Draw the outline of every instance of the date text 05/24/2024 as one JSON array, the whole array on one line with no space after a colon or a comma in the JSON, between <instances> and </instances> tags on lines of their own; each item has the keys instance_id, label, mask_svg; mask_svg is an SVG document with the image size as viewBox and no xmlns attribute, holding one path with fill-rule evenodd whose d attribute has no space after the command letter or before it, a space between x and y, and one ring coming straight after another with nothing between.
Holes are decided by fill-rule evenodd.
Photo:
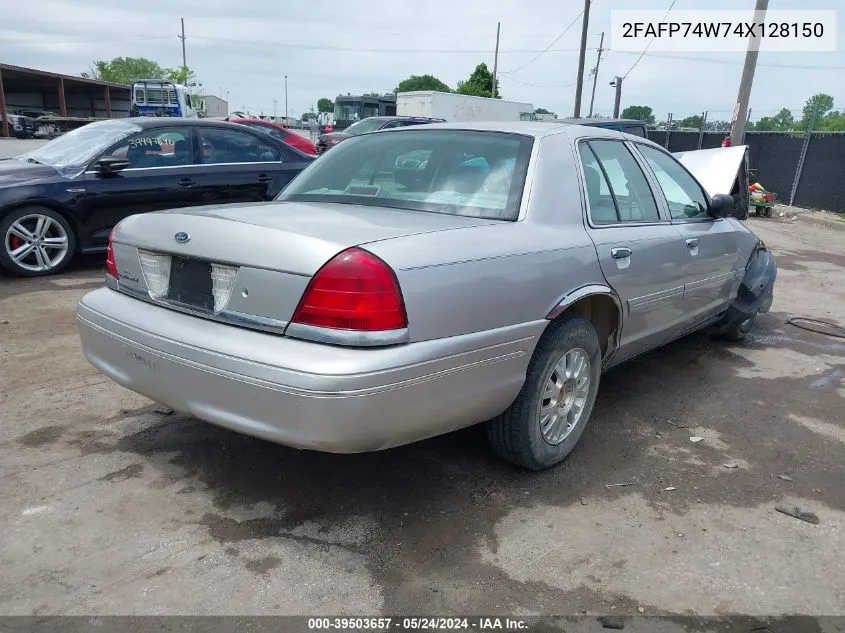
<instances>
[{"instance_id":1,"label":"date text 05/24/2024","mask_svg":"<svg viewBox=\"0 0 845 633\"><path fill-rule=\"evenodd\" d=\"M320 617L307 619L308 630L316 631L327 630L408 631L446 631L450 630L467 631L523 631L528 629L528 624L524 619L504 617Z\"/></svg>"}]
</instances>

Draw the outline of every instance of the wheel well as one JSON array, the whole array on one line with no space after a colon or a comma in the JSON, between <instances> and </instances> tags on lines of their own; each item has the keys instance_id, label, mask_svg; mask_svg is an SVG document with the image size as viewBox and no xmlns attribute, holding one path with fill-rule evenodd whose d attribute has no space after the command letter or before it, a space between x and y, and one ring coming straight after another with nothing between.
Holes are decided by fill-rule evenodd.
<instances>
[{"instance_id":1,"label":"wheel well","mask_svg":"<svg viewBox=\"0 0 845 633\"><path fill-rule=\"evenodd\" d=\"M556 322L568 315L576 314L590 321L595 329L600 343L603 358L607 357L608 353L614 351L618 345L619 332L621 321L620 309L616 299L610 295L602 294L596 294L581 298L569 306L560 314L555 317L552 322Z\"/></svg>"},{"instance_id":2,"label":"wheel well","mask_svg":"<svg viewBox=\"0 0 845 633\"><path fill-rule=\"evenodd\" d=\"M79 236L79 229L72 215L61 205L49 200L39 200L37 201L28 200L14 203L0 209L0 220L14 210L24 207L41 207L49 209L61 215L66 221L73 232L77 248L78 249L80 245Z\"/></svg>"}]
</instances>

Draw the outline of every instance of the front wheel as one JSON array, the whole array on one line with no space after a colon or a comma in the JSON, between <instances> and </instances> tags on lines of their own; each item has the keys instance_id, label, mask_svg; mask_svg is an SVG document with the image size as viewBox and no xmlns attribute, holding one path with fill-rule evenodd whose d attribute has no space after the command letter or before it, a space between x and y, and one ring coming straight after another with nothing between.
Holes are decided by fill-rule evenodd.
<instances>
[{"instance_id":1,"label":"front wheel","mask_svg":"<svg viewBox=\"0 0 845 633\"><path fill-rule=\"evenodd\" d=\"M65 268L72 258L75 247L75 237L69 223L59 213L44 207L27 206L16 209L10 212L0 220L0 266L12 274L27 277L41 276L56 273Z\"/></svg>"},{"instance_id":2,"label":"front wheel","mask_svg":"<svg viewBox=\"0 0 845 633\"><path fill-rule=\"evenodd\" d=\"M590 417L598 389L601 372L601 350L595 330L589 320L572 316L551 325L541 338L529 364L524 385L513 404L501 415L487 423L488 437L494 450L503 458L515 464L531 470L541 470L555 465L564 460L574 449Z\"/></svg>"}]
</instances>

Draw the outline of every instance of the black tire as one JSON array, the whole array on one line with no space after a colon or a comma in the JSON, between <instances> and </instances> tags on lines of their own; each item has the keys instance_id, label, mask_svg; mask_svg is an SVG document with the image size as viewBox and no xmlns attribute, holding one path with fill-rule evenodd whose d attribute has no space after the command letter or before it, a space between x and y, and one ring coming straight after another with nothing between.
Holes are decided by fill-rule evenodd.
<instances>
[{"instance_id":1,"label":"black tire","mask_svg":"<svg viewBox=\"0 0 845 633\"><path fill-rule=\"evenodd\" d=\"M572 452L589 420L595 401L601 374L601 349L595 329L588 320L575 316L568 316L550 326L538 343L527 370L525 383L516 399L504 413L487 423L487 436L495 452L507 461L530 470L542 470L560 463ZM561 443L553 444L546 440L540 426L541 396L546 384L557 363L568 351L582 349L589 359L589 387L580 416Z\"/></svg>"},{"instance_id":2,"label":"black tire","mask_svg":"<svg viewBox=\"0 0 845 633\"><path fill-rule=\"evenodd\" d=\"M754 313L752 316L734 323L718 335L723 339L729 341L742 341L751 330L757 318L757 313Z\"/></svg>"},{"instance_id":3,"label":"black tire","mask_svg":"<svg viewBox=\"0 0 845 633\"><path fill-rule=\"evenodd\" d=\"M38 277L57 273L64 269L73 258L76 246L76 238L72 227L62 215L51 209L40 206L30 205L17 208L9 212L0 219L0 267L14 275L22 277ZM67 238L67 249L63 256L48 269L44 270L32 270L24 267L13 261L9 253L9 237L8 232L11 226L20 219L32 214L38 214L50 218L61 226Z\"/></svg>"}]
</instances>

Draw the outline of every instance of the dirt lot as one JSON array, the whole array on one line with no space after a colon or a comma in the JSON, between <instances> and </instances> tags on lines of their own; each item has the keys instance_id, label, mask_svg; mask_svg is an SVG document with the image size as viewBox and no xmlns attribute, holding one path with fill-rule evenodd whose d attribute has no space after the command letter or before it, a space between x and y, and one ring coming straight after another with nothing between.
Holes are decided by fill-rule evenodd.
<instances>
[{"instance_id":1,"label":"dirt lot","mask_svg":"<svg viewBox=\"0 0 845 633\"><path fill-rule=\"evenodd\" d=\"M0 614L159 614L592 613L778 613L845 614L845 341L804 331L784 323L791 314L845 320L845 254L841 233L803 222L748 221L777 253L781 271L774 305L747 343L728 345L698 334L606 374L593 420L576 452L562 467L538 474L517 471L494 457L477 428L383 453L347 456L301 452L232 433L161 409L99 375L80 354L74 311L79 296L102 283L98 257L61 276L42 280L0 279ZM777 503L805 506L820 517L817 526L774 511Z\"/></svg>"}]
</instances>

